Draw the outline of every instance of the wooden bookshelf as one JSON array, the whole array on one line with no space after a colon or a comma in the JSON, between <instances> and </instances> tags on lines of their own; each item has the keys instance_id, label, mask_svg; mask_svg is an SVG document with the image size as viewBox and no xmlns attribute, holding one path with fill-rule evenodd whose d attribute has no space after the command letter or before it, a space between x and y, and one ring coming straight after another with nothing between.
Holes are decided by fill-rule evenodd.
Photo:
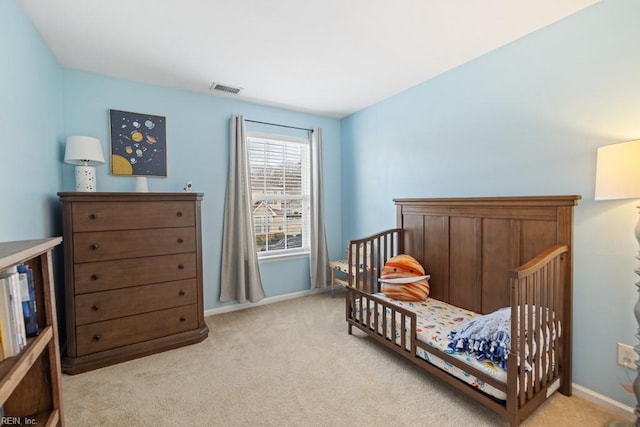
<instances>
[{"instance_id":1,"label":"wooden bookshelf","mask_svg":"<svg viewBox=\"0 0 640 427\"><path fill-rule=\"evenodd\" d=\"M64 426L61 397L61 374L55 299L51 252L54 247L62 242L62 237L43 239L0 243L0 271L26 262L32 270L35 288L38 325L39 335L29 339L26 347L17 356L9 358L0 362L0 405L4 407L4 415L11 424L29 425Z\"/></svg>"}]
</instances>

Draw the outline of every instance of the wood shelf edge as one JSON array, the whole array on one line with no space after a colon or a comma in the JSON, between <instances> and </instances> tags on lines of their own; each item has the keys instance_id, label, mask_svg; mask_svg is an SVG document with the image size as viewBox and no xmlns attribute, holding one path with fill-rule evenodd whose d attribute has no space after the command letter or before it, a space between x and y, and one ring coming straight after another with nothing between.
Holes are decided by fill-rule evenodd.
<instances>
[{"instance_id":1,"label":"wood shelf edge","mask_svg":"<svg viewBox=\"0 0 640 427\"><path fill-rule=\"evenodd\" d=\"M61 424L62 419L61 421L60 411L57 409L53 409L49 414L44 425L46 426L44 427L55 426Z\"/></svg>"},{"instance_id":2,"label":"wood shelf edge","mask_svg":"<svg viewBox=\"0 0 640 427\"><path fill-rule=\"evenodd\" d=\"M27 260L35 258L51 250L62 241L62 237L55 237L53 238L37 239L31 240L8 242L2 242L2 246L0 248L0 271L18 264Z\"/></svg>"},{"instance_id":3,"label":"wood shelf edge","mask_svg":"<svg viewBox=\"0 0 640 427\"><path fill-rule=\"evenodd\" d=\"M8 399L38 358L43 352L53 337L53 326L46 326L40 333L19 355L5 360L1 363L9 367L3 376L2 374L3 368L0 372L0 401L2 404Z\"/></svg>"}]
</instances>

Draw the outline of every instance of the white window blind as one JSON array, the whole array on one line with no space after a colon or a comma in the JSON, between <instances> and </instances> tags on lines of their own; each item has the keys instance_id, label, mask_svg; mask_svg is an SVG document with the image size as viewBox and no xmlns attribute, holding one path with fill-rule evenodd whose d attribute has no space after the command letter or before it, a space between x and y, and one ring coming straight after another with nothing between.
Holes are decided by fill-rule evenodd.
<instances>
[{"instance_id":1,"label":"white window blind","mask_svg":"<svg viewBox=\"0 0 640 427\"><path fill-rule=\"evenodd\" d=\"M261 256L287 253L304 252L309 250L309 220L310 182L309 178L310 146L309 141L289 137L248 135L248 151L255 237L257 250Z\"/></svg>"}]
</instances>

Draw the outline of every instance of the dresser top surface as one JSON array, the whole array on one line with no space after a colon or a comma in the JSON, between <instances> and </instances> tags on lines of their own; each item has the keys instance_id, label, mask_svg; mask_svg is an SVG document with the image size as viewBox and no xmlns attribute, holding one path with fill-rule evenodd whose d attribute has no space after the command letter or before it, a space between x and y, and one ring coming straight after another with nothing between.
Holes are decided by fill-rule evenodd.
<instances>
[{"instance_id":1,"label":"dresser top surface","mask_svg":"<svg viewBox=\"0 0 640 427\"><path fill-rule=\"evenodd\" d=\"M181 200L188 201L203 200L204 193L186 192L148 192L144 193L138 192L59 192L58 195L62 201L151 201L158 201Z\"/></svg>"}]
</instances>

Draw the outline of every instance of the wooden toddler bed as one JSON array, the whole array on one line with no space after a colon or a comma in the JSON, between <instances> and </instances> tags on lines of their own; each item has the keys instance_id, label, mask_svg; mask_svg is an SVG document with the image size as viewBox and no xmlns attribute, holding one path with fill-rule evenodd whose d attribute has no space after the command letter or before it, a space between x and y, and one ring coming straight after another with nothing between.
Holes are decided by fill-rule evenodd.
<instances>
[{"instance_id":1,"label":"wooden toddler bed","mask_svg":"<svg viewBox=\"0 0 640 427\"><path fill-rule=\"evenodd\" d=\"M349 242L348 255L349 272L346 299L346 317L350 335L353 325L373 338L507 419L511 425L518 425L538 407L556 390L567 396L571 396L572 290L572 262L571 257L573 210L580 196L524 196L518 197L432 199L394 199L397 209L397 228ZM507 367L497 377L467 363L471 356L451 350L445 351L431 342L446 339L432 331L425 331L433 320L421 319L420 309L433 311L449 304L460 314L450 319L469 321L464 316L486 315L504 307L511 307L507 319L510 336L505 357ZM418 260L429 276L430 294L426 303L397 302L379 293L378 277L387 259L398 254L409 254ZM495 392L489 393L482 390L485 385ZM440 324L456 322L443 319ZM455 377L449 370L460 371ZM442 362L439 368L433 360Z\"/></svg>"}]
</instances>

